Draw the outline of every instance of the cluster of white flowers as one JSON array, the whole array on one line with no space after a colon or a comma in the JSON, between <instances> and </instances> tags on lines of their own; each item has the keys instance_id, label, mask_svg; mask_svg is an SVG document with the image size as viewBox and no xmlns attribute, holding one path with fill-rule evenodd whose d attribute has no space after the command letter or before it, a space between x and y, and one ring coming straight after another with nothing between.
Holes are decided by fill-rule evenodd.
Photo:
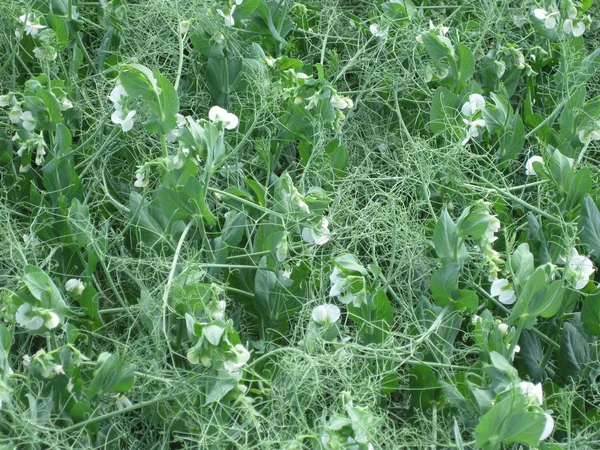
<instances>
[{"instance_id":1,"label":"cluster of white flowers","mask_svg":"<svg viewBox=\"0 0 600 450\"><path fill-rule=\"evenodd\" d=\"M330 276L331 287L329 295L331 297L337 297L340 302L347 305L351 303L357 308L366 303L366 291L364 285L364 277L362 281L363 289L356 293L352 293L350 289L353 279L347 276L336 266L333 270Z\"/></svg>"},{"instance_id":2,"label":"cluster of white flowers","mask_svg":"<svg viewBox=\"0 0 600 450\"><path fill-rule=\"evenodd\" d=\"M461 113L467 118L463 118L463 121L467 127L466 132L466 136L461 144L465 145L473 138L481 137L486 126L486 121L477 114L484 108L486 104L485 99L481 94L470 94L467 102L464 103L461 109Z\"/></svg>"},{"instance_id":3,"label":"cluster of white flowers","mask_svg":"<svg viewBox=\"0 0 600 450\"><path fill-rule=\"evenodd\" d=\"M108 97L113 104L115 110L111 116L112 122L121 126L123 131L127 132L132 129L134 122L133 118L136 114L136 110L127 111L125 103L126 100L129 96L125 89L121 84L117 84Z\"/></svg>"},{"instance_id":4,"label":"cluster of white flowers","mask_svg":"<svg viewBox=\"0 0 600 450\"><path fill-rule=\"evenodd\" d=\"M18 324L22 327L32 331L38 330L44 326L48 329L54 329L59 325L60 319L58 315L53 311L33 306L28 303L24 303L17 309L15 317Z\"/></svg>"},{"instance_id":5,"label":"cluster of white flowers","mask_svg":"<svg viewBox=\"0 0 600 450\"><path fill-rule=\"evenodd\" d=\"M313 321L318 324L323 326L334 323L338 321L341 315L340 309L336 305L330 304L323 304L313 308L311 317Z\"/></svg>"},{"instance_id":6,"label":"cluster of white flowers","mask_svg":"<svg viewBox=\"0 0 600 450\"><path fill-rule=\"evenodd\" d=\"M309 244L323 245L329 241L330 237L330 231L328 227L329 223L327 218L323 216L320 223L319 227L307 226L303 228L302 233L302 239Z\"/></svg>"},{"instance_id":7,"label":"cluster of white flowers","mask_svg":"<svg viewBox=\"0 0 600 450\"><path fill-rule=\"evenodd\" d=\"M231 5L230 3L229 13L225 13L222 9L216 9L217 14L224 18L225 26L230 27L234 26L235 24L235 20L233 16L234 13L237 6L240 6L243 2L243 0L234 0L234 1Z\"/></svg>"},{"instance_id":8,"label":"cluster of white flowers","mask_svg":"<svg viewBox=\"0 0 600 450\"><path fill-rule=\"evenodd\" d=\"M575 37L582 36L586 30L585 18L577 16L579 13L576 7L572 2L568 2L567 6L562 16L566 16L562 22L562 28L565 33L571 34ZM537 8L532 11L533 16L537 19L544 22L545 29L555 29L558 23L561 19L561 13L556 10L548 10L541 8Z\"/></svg>"}]
</instances>

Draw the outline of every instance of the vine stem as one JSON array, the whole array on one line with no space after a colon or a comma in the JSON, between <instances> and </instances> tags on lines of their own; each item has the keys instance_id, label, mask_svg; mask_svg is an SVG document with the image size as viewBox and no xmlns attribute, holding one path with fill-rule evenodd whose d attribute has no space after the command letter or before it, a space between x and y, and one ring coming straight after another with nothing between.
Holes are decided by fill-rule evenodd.
<instances>
[{"instance_id":1,"label":"vine stem","mask_svg":"<svg viewBox=\"0 0 600 450\"><path fill-rule=\"evenodd\" d=\"M170 271L163 295L162 318L162 329L171 357L174 354L170 344L168 333L167 334L166 318L168 306L168 300L170 291L174 277L179 256L186 237L193 224L193 221L189 221L182 233L177 245L173 259ZM172 363L175 365L173 360Z\"/></svg>"}]
</instances>

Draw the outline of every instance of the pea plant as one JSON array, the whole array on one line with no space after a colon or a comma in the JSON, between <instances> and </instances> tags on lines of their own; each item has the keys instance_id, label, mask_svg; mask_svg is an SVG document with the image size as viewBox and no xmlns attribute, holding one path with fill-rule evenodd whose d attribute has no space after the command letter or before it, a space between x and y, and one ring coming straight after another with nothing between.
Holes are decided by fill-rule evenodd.
<instances>
[{"instance_id":1,"label":"pea plant","mask_svg":"<svg viewBox=\"0 0 600 450\"><path fill-rule=\"evenodd\" d=\"M16 0L0 4L0 253L0 449L389 449L591 449L599 447L600 405L600 293L596 275L600 261L600 69L600 8L590 0L450 1L209 0L165 2L157 0Z\"/></svg>"}]
</instances>

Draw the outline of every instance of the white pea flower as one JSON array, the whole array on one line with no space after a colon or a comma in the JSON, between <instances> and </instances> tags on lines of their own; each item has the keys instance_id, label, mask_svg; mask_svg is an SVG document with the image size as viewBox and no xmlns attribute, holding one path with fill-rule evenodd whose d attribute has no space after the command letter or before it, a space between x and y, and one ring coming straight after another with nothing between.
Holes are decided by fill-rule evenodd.
<instances>
[{"instance_id":1,"label":"white pea flower","mask_svg":"<svg viewBox=\"0 0 600 450\"><path fill-rule=\"evenodd\" d=\"M544 9L539 8L533 10L533 15L538 19L544 21L545 28L549 29L553 29L556 27L557 19L559 12L554 12L550 13Z\"/></svg>"},{"instance_id":2,"label":"white pea flower","mask_svg":"<svg viewBox=\"0 0 600 450\"><path fill-rule=\"evenodd\" d=\"M180 22L179 26L180 34L183 34L181 35L188 33L189 29L190 29L191 23L189 20L184 20Z\"/></svg>"},{"instance_id":3,"label":"white pea flower","mask_svg":"<svg viewBox=\"0 0 600 450\"><path fill-rule=\"evenodd\" d=\"M478 315L474 315L471 320L471 324L474 326L478 324L478 323L482 323L483 321L482 317L481 317Z\"/></svg>"},{"instance_id":4,"label":"white pea flower","mask_svg":"<svg viewBox=\"0 0 600 450\"><path fill-rule=\"evenodd\" d=\"M506 63L502 60L494 60L494 65L496 69L496 74L499 80L500 79L501 79L506 71Z\"/></svg>"},{"instance_id":5,"label":"white pea flower","mask_svg":"<svg viewBox=\"0 0 600 450\"><path fill-rule=\"evenodd\" d=\"M21 120L21 115L24 113L18 104L15 104L11 109L8 116L11 123L16 124Z\"/></svg>"},{"instance_id":6,"label":"white pea flower","mask_svg":"<svg viewBox=\"0 0 600 450\"><path fill-rule=\"evenodd\" d=\"M215 122L219 122L223 123L226 129L231 130L237 128L239 121L238 117L234 114L229 112L223 108L217 106L213 106L209 111L209 117L210 121Z\"/></svg>"},{"instance_id":7,"label":"white pea flower","mask_svg":"<svg viewBox=\"0 0 600 450\"><path fill-rule=\"evenodd\" d=\"M383 40L383 39L387 38L388 32L388 28L382 29L376 24L372 24L369 26L369 30L373 36L379 39Z\"/></svg>"},{"instance_id":8,"label":"white pea flower","mask_svg":"<svg viewBox=\"0 0 600 450\"><path fill-rule=\"evenodd\" d=\"M19 168L19 173L26 173L31 169L31 165L29 164L25 165L26 166L20 165Z\"/></svg>"},{"instance_id":9,"label":"white pea flower","mask_svg":"<svg viewBox=\"0 0 600 450\"><path fill-rule=\"evenodd\" d=\"M40 317L34 314L33 310L30 304L24 303L16 310L16 320L18 324L22 327L27 329L33 331L40 329L44 324L44 320Z\"/></svg>"},{"instance_id":10,"label":"white pea flower","mask_svg":"<svg viewBox=\"0 0 600 450\"><path fill-rule=\"evenodd\" d=\"M492 282L490 293L491 297L497 297L500 302L504 304L509 305L513 304L517 300L515 292L510 283L507 279L501 278L503 279L497 279Z\"/></svg>"},{"instance_id":11,"label":"white pea flower","mask_svg":"<svg viewBox=\"0 0 600 450\"><path fill-rule=\"evenodd\" d=\"M65 111L74 107L71 101L65 96L59 100L59 103L61 111Z\"/></svg>"},{"instance_id":12,"label":"white pea flower","mask_svg":"<svg viewBox=\"0 0 600 450\"><path fill-rule=\"evenodd\" d=\"M336 305L330 304L325 304L315 307L312 311L312 320L316 323L320 325L324 325L337 322L339 319L341 314L340 309Z\"/></svg>"},{"instance_id":13,"label":"white pea flower","mask_svg":"<svg viewBox=\"0 0 600 450\"><path fill-rule=\"evenodd\" d=\"M116 397L115 401L116 405L119 410L131 407L132 403L126 396L121 394Z\"/></svg>"},{"instance_id":14,"label":"white pea flower","mask_svg":"<svg viewBox=\"0 0 600 450\"><path fill-rule=\"evenodd\" d=\"M6 95L0 95L0 107L6 107L10 105L12 100L13 94L8 94Z\"/></svg>"},{"instance_id":15,"label":"white pea flower","mask_svg":"<svg viewBox=\"0 0 600 450\"><path fill-rule=\"evenodd\" d=\"M486 103L485 98L481 95L476 93L469 95L468 101L462 106L461 111L464 116L471 117L484 108Z\"/></svg>"},{"instance_id":16,"label":"white pea flower","mask_svg":"<svg viewBox=\"0 0 600 450\"><path fill-rule=\"evenodd\" d=\"M66 388L69 393L71 393L74 387L74 384L71 378L69 378Z\"/></svg>"},{"instance_id":17,"label":"white pea flower","mask_svg":"<svg viewBox=\"0 0 600 450\"><path fill-rule=\"evenodd\" d=\"M342 110L347 108L351 108L353 106L353 102L351 99L337 95L335 92L331 97L330 102L331 105L336 108Z\"/></svg>"},{"instance_id":18,"label":"white pea flower","mask_svg":"<svg viewBox=\"0 0 600 450\"><path fill-rule=\"evenodd\" d=\"M228 360L223 363L223 368L228 372L235 372L245 365L250 358L250 353L242 344L238 344L231 348L235 356L235 360Z\"/></svg>"},{"instance_id":19,"label":"white pea flower","mask_svg":"<svg viewBox=\"0 0 600 450\"><path fill-rule=\"evenodd\" d=\"M336 265L333 270L329 278L331 283L331 288L329 296L332 297L340 296L346 288L348 283L345 277L340 277L341 271Z\"/></svg>"},{"instance_id":20,"label":"white pea flower","mask_svg":"<svg viewBox=\"0 0 600 450\"><path fill-rule=\"evenodd\" d=\"M64 369L63 365L56 365L53 367L53 371L58 375L65 375Z\"/></svg>"},{"instance_id":21,"label":"white pea flower","mask_svg":"<svg viewBox=\"0 0 600 450\"><path fill-rule=\"evenodd\" d=\"M133 127L134 121L133 119L137 112L134 110L129 111L125 116L124 112L120 109L116 109L111 116L112 122L118 125L121 125L123 132L129 132Z\"/></svg>"},{"instance_id":22,"label":"white pea flower","mask_svg":"<svg viewBox=\"0 0 600 450\"><path fill-rule=\"evenodd\" d=\"M85 287L84 283L79 279L78 279L73 278L68 280L65 284L65 289L67 292L74 293L77 295L81 295L84 291Z\"/></svg>"},{"instance_id":23,"label":"white pea flower","mask_svg":"<svg viewBox=\"0 0 600 450\"><path fill-rule=\"evenodd\" d=\"M39 166L43 164L45 158L46 152L43 144L38 144L36 152L36 156L35 163Z\"/></svg>"},{"instance_id":24,"label":"white pea flower","mask_svg":"<svg viewBox=\"0 0 600 450\"><path fill-rule=\"evenodd\" d=\"M472 121L463 118L463 122L467 125L467 134L466 138L462 141L461 145L465 145L473 138L480 137L482 134L482 130L485 129L486 123L484 119L479 119Z\"/></svg>"},{"instance_id":25,"label":"white pea flower","mask_svg":"<svg viewBox=\"0 0 600 450\"><path fill-rule=\"evenodd\" d=\"M552 433L554 426L554 420L550 414L546 413L544 413L546 420L545 426L539 439L541 441L542 441L548 438Z\"/></svg>"},{"instance_id":26,"label":"white pea flower","mask_svg":"<svg viewBox=\"0 0 600 450\"><path fill-rule=\"evenodd\" d=\"M527 176L529 176L536 175L533 165L536 162L540 162L538 163L544 164L544 161L542 157L537 155L532 157L527 160L526 165L525 171Z\"/></svg>"},{"instance_id":27,"label":"white pea flower","mask_svg":"<svg viewBox=\"0 0 600 450\"><path fill-rule=\"evenodd\" d=\"M128 97L128 95L125 89L121 84L117 84L113 89L109 95L108 97L112 103L116 104L120 104L122 103L124 98Z\"/></svg>"},{"instance_id":28,"label":"white pea flower","mask_svg":"<svg viewBox=\"0 0 600 450\"><path fill-rule=\"evenodd\" d=\"M46 314L48 314L46 320L45 318L44 324L48 329L52 329L56 328L59 324L60 320L59 316L55 313L51 311Z\"/></svg>"},{"instance_id":29,"label":"white pea flower","mask_svg":"<svg viewBox=\"0 0 600 450\"><path fill-rule=\"evenodd\" d=\"M230 27L234 26L235 24L235 19L233 18L233 14L235 10L236 6L235 3L231 8L229 14L225 14L222 9L216 9L216 11L220 16L224 18L225 26Z\"/></svg>"},{"instance_id":30,"label":"white pea flower","mask_svg":"<svg viewBox=\"0 0 600 450\"><path fill-rule=\"evenodd\" d=\"M35 235L25 234L23 236L23 240L26 245L29 245L36 246L41 244L41 242Z\"/></svg>"},{"instance_id":31,"label":"white pea flower","mask_svg":"<svg viewBox=\"0 0 600 450\"><path fill-rule=\"evenodd\" d=\"M177 113L176 116L176 128L168 132L165 136L166 140L171 143L173 143L176 141L180 131L185 125L186 123L185 117L181 114Z\"/></svg>"},{"instance_id":32,"label":"white pea flower","mask_svg":"<svg viewBox=\"0 0 600 450\"><path fill-rule=\"evenodd\" d=\"M28 131L32 131L34 130L36 125L36 121L31 111L26 111L22 113L21 114L19 120L20 120L22 125L24 129Z\"/></svg>"},{"instance_id":33,"label":"white pea flower","mask_svg":"<svg viewBox=\"0 0 600 450\"><path fill-rule=\"evenodd\" d=\"M505 323L500 323L498 326L498 328L503 336L508 334L508 325Z\"/></svg>"},{"instance_id":34,"label":"white pea flower","mask_svg":"<svg viewBox=\"0 0 600 450\"><path fill-rule=\"evenodd\" d=\"M569 276L575 283L575 288L579 290L584 288L588 283L592 274L596 271L591 260L583 255L579 255L576 249L572 248L569 254L569 259L566 266Z\"/></svg>"},{"instance_id":35,"label":"white pea flower","mask_svg":"<svg viewBox=\"0 0 600 450\"><path fill-rule=\"evenodd\" d=\"M330 231L328 228L328 219L324 216L321 221L320 228L316 229L309 227L305 227L302 232L302 237L304 241L310 244L323 245L329 241L330 237Z\"/></svg>"},{"instance_id":36,"label":"white pea flower","mask_svg":"<svg viewBox=\"0 0 600 450\"><path fill-rule=\"evenodd\" d=\"M498 218L494 216L493 216L491 220L488 225L488 228L486 229L485 236L487 240L491 243L495 242L498 238L497 239L496 233L500 230L501 226L501 224Z\"/></svg>"},{"instance_id":37,"label":"white pea flower","mask_svg":"<svg viewBox=\"0 0 600 450\"><path fill-rule=\"evenodd\" d=\"M135 174L135 179L134 186L140 188L146 187L148 185L148 181L145 177L145 166L139 166L138 169Z\"/></svg>"},{"instance_id":38,"label":"white pea flower","mask_svg":"<svg viewBox=\"0 0 600 450\"><path fill-rule=\"evenodd\" d=\"M34 38L38 35L39 31L46 28L46 26L39 24L37 18L34 13L29 13L29 15L25 14L20 16L19 19L20 22L25 24L25 30L24 28L25 33L29 35ZM17 30L17 37L20 37L20 30Z\"/></svg>"},{"instance_id":39,"label":"white pea flower","mask_svg":"<svg viewBox=\"0 0 600 450\"><path fill-rule=\"evenodd\" d=\"M521 381L518 385L522 393L526 396L533 402L537 404L537 406L541 406L543 403L543 392L541 383L534 384L530 382L525 381Z\"/></svg>"},{"instance_id":40,"label":"white pea flower","mask_svg":"<svg viewBox=\"0 0 600 450\"><path fill-rule=\"evenodd\" d=\"M583 129L579 131L578 136L581 143L586 144L590 143L592 141L600 140L600 120L597 123L598 128L593 129L589 128Z\"/></svg>"},{"instance_id":41,"label":"white pea flower","mask_svg":"<svg viewBox=\"0 0 600 450\"><path fill-rule=\"evenodd\" d=\"M586 29L585 23L583 21L579 21L575 22L571 19L566 19L563 23L563 31L574 36L574 37L578 37L583 35Z\"/></svg>"},{"instance_id":42,"label":"white pea flower","mask_svg":"<svg viewBox=\"0 0 600 450\"><path fill-rule=\"evenodd\" d=\"M31 363L31 357L28 355L24 355L22 358L23 362L23 366L25 367L29 367Z\"/></svg>"}]
</instances>

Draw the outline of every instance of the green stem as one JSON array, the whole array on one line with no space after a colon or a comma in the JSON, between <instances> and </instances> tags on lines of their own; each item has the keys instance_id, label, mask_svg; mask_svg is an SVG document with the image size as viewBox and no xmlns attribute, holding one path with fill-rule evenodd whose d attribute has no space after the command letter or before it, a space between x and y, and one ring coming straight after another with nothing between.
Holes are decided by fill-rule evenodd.
<instances>
[{"instance_id":1,"label":"green stem","mask_svg":"<svg viewBox=\"0 0 600 450\"><path fill-rule=\"evenodd\" d=\"M167 314L169 294L175 274L177 263L183 244L187 235L193 224L193 221L189 221L184 230L178 242L173 259L170 272L167 281L163 295L162 318L162 329L171 357L174 354L170 344L170 341L167 330ZM172 362L174 367L175 365L174 360Z\"/></svg>"}]
</instances>

